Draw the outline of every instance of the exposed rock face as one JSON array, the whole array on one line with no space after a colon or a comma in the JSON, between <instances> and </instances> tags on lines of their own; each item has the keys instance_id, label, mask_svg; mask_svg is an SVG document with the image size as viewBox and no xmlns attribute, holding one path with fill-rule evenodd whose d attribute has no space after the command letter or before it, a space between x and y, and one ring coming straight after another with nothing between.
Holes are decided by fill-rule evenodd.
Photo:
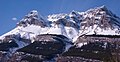
<instances>
[{"instance_id":1,"label":"exposed rock face","mask_svg":"<svg viewBox=\"0 0 120 62\"><path fill-rule=\"evenodd\" d=\"M69 27L72 27L78 30L80 27L81 15L79 14L77 13L79 12L73 11L69 14L57 14L49 15L48 18L49 21L52 22L53 25L61 25Z\"/></svg>"},{"instance_id":2,"label":"exposed rock face","mask_svg":"<svg viewBox=\"0 0 120 62\"><path fill-rule=\"evenodd\" d=\"M83 43L96 42L107 42L120 44L120 36L118 35L84 35L86 36L78 37L76 42L74 43Z\"/></svg>"},{"instance_id":3,"label":"exposed rock face","mask_svg":"<svg viewBox=\"0 0 120 62\"><path fill-rule=\"evenodd\" d=\"M72 57L74 55L78 55L78 53L79 52L80 53L80 52L84 52L86 54L88 55L86 55L84 55L83 53L80 54L81 56L83 54L84 57L85 59L85 56L87 57L86 58L90 57L89 58L97 59L103 61L110 61L108 62L120 61L120 54L119 56L120 52L120 46L119 48L120 44L120 38L119 40L120 36L118 35L97 35L93 34L95 35L85 35L81 37L78 37L77 41L75 42L76 46L77 47L72 49L74 50L75 48L76 51L79 51L75 53L76 54L73 53ZM72 52L70 48L70 51L66 53L68 54ZM105 58L107 59L103 59L103 57ZM93 54L91 55L88 54ZM115 58L117 59L114 59Z\"/></svg>"},{"instance_id":4,"label":"exposed rock face","mask_svg":"<svg viewBox=\"0 0 120 62\"><path fill-rule=\"evenodd\" d=\"M21 20L17 25L20 26L24 26L24 27L32 24L35 25L41 26L42 27L46 27L47 26L47 22L46 24L45 19L44 20L42 16L40 17L38 16L38 12L35 10L34 10L32 11Z\"/></svg>"},{"instance_id":5,"label":"exposed rock face","mask_svg":"<svg viewBox=\"0 0 120 62\"><path fill-rule=\"evenodd\" d=\"M68 21L65 19L58 19L60 20L53 22L57 25L61 24L68 27L72 27L78 29L79 28L79 24L78 26L77 24L70 21Z\"/></svg>"},{"instance_id":6,"label":"exposed rock face","mask_svg":"<svg viewBox=\"0 0 120 62\"><path fill-rule=\"evenodd\" d=\"M101 33L101 32L105 32L106 30L109 31L111 30L112 33L112 30L117 31L115 32L119 34L120 20L119 22L120 18L118 17L109 10L104 6L100 6L102 7L99 7L92 9L89 10L84 13L83 14L83 18L80 24L80 27L81 33L85 33L87 31L88 33L90 29L90 34L100 34L104 35L106 35ZM115 34L113 33L113 35L117 35ZM108 33L105 34L108 35ZM93 33L92 32L93 30Z\"/></svg>"}]
</instances>

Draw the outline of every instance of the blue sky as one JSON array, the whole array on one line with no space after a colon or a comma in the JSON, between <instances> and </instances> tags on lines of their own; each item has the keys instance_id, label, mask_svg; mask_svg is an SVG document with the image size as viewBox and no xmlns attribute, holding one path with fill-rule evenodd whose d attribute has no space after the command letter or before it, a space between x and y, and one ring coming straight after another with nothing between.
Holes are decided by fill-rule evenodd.
<instances>
[{"instance_id":1,"label":"blue sky","mask_svg":"<svg viewBox=\"0 0 120 62\"><path fill-rule=\"evenodd\" d=\"M44 17L50 14L57 13L68 13L72 11L72 10L81 11L85 11L91 8L92 8L104 5L109 9L115 14L120 17L120 11L119 13L120 7L119 8L120 4L120 0L0 0L0 30L1 28L0 32L0 36L1 35L9 31L14 28L15 28L17 22L21 19L29 12L32 10L37 10L39 13L40 14L44 16ZM14 17L18 19L16 20L12 20L13 17L14 19Z\"/></svg>"}]
</instances>

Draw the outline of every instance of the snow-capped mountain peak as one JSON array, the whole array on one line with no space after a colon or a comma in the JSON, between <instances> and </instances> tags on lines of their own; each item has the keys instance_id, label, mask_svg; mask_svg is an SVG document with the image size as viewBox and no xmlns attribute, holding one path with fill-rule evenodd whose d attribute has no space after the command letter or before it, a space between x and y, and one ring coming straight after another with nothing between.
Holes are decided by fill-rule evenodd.
<instances>
[{"instance_id":1,"label":"snow-capped mountain peak","mask_svg":"<svg viewBox=\"0 0 120 62\"><path fill-rule=\"evenodd\" d=\"M19 21L21 22L17 23L18 26L22 26L26 27L26 26L30 25L34 24L32 25L37 25L43 27L49 26L48 25L47 20L44 19L43 16L39 15L41 16L39 16L37 11L35 10L33 10L29 13L21 20Z\"/></svg>"},{"instance_id":2,"label":"snow-capped mountain peak","mask_svg":"<svg viewBox=\"0 0 120 62\"><path fill-rule=\"evenodd\" d=\"M38 15L38 11L37 10L33 10L28 14L34 15Z\"/></svg>"},{"instance_id":3,"label":"snow-capped mountain peak","mask_svg":"<svg viewBox=\"0 0 120 62\"><path fill-rule=\"evenodd\" d=\"M98 8L91 9L87 11L83 14L83 20L81 22L80 28L81 26L80 30L81 28L80 32L83 33L83 32L86 33L85 31L89 32L89 34L93 34L108 35L119 35L120 21L119 23L120 19L120 18L115 15L109 10L104 6L100 6L102 7L96 7Z\"/></svg>"}]
</instances>

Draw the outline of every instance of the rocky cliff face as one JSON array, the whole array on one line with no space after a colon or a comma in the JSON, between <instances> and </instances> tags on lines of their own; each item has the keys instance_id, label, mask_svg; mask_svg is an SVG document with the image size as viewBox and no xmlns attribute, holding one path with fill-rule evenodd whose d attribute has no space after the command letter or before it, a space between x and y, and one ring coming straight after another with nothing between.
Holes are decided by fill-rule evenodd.
<instances>
[{"instance_id":1,"label":"rocky cliff face","mask_svg":"<svg viewBox=\"0 0 120 62\"><path fill-rule=\"evenodd\" d=\"M100 6L102 7L99 7L92 9L89 10L84 13L82 14L84 14L83 19L81 23L81 33L86 32L86 31L90 33L88 34L94 34L109 35L115 35L119 34L119 26L120 20L119 22L120 18L118 17L109 10L104 6ZM114 33L109 33L112 32Z\"/></svg>"},{"instance_id":2,"label":"rocky cliff face","mask_svg":"<svg viewBox=\"0 0 120 62\"><path fill-rule=\"evenodd\" d=\"M30 25L35 24L33 25L37 25L43 27L44 27L48 26L46 20L41 16L39 16L37 11L35 10L32 11L27 15L19 22L16 24L19 26L25 26L23 27Z\"/></svg>"}]
</instances>

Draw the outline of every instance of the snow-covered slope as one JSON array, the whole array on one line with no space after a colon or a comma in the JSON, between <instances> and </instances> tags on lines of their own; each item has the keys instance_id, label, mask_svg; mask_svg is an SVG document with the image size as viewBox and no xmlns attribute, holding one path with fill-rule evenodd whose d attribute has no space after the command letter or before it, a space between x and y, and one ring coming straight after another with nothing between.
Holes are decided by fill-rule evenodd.
<instances>
[{"instance_id":1,"label":"snow-covered slope","mask_svg":"<svg viewBox=\"0 0 120 62\"><path fill-rule=\"evenodd\" d=\"M52 22L54 21L53 19L51 24L50 22L52 21L48 19L48 20L43 18L42 16L38 16L38 12L34 10L32 11L21 20L19 20L21 21L17 23L17 27L16 27L12 30L5 34L1 36L0 35L0 39L4 39L5 37L9 35L13 35L14 33L14 35L21 34L19 35L23 38L30 39L32 40L35 36L42 34L57 34L61 35L61 34L71 39L77 35L79 30L75 28L75 26L68 26L70 25L66 26L63 24L69 23L68 21L70 20L66 20L66 22L64 22L65 19L62 20L62 18L59 19L59 17L57 21L56 19L56 22ZM76 23L72 24L74 25ZM62 15L57 15L60 16ZM69 22L71 23L73 22Z\"/></svg>"},{"instance_id":2,"label":"snow-covered slope","mask_svg":"<svg viewBox=\"0 0 120 62\"><path fill-rule=\"evenodd\" d=\"M15 34L20 34L20 36L25 38L28 39L32 39L36 36L42 34L58 34L63 35L71 39L75 40L76 37L78 37L83 34L90 35L90 34L107 35L120 35L120 18L118 17L109 10L104 6L100 6L102 7L98 7L91 9L90 9L84 12L73 11L68 14L62 13L58 14L48 15L47 19L46 19L42 16L37 14L39 13L35 10L32 11L21 20L17 23L17 27L14 28L14 29L7 33L1 36L0 35L0 39L4 39L6 37L4 36Z\"/></svg>"},{"instance_id":3,"label":"snow-covered slope","mask_svg":"<svg viewBox=\"0 0 120 62\"><path fill-rule=\"evenodd\" d=\"M38 16L38 12L34 10L32 11L21 20L19 20L21 21L17 23L17 27L14 28L14 29L7 33L1 36L0 35L0 39L4 39L5 37L6 36L11 35L15 34L13 35L20 34L21 37L26 37L26 39L30 39L35 36L41 34L39 33L43 33L47 31L49 27L48 22L47 24L47 20L45 20L42 16Z\"/></svg>"}]
</instances>

